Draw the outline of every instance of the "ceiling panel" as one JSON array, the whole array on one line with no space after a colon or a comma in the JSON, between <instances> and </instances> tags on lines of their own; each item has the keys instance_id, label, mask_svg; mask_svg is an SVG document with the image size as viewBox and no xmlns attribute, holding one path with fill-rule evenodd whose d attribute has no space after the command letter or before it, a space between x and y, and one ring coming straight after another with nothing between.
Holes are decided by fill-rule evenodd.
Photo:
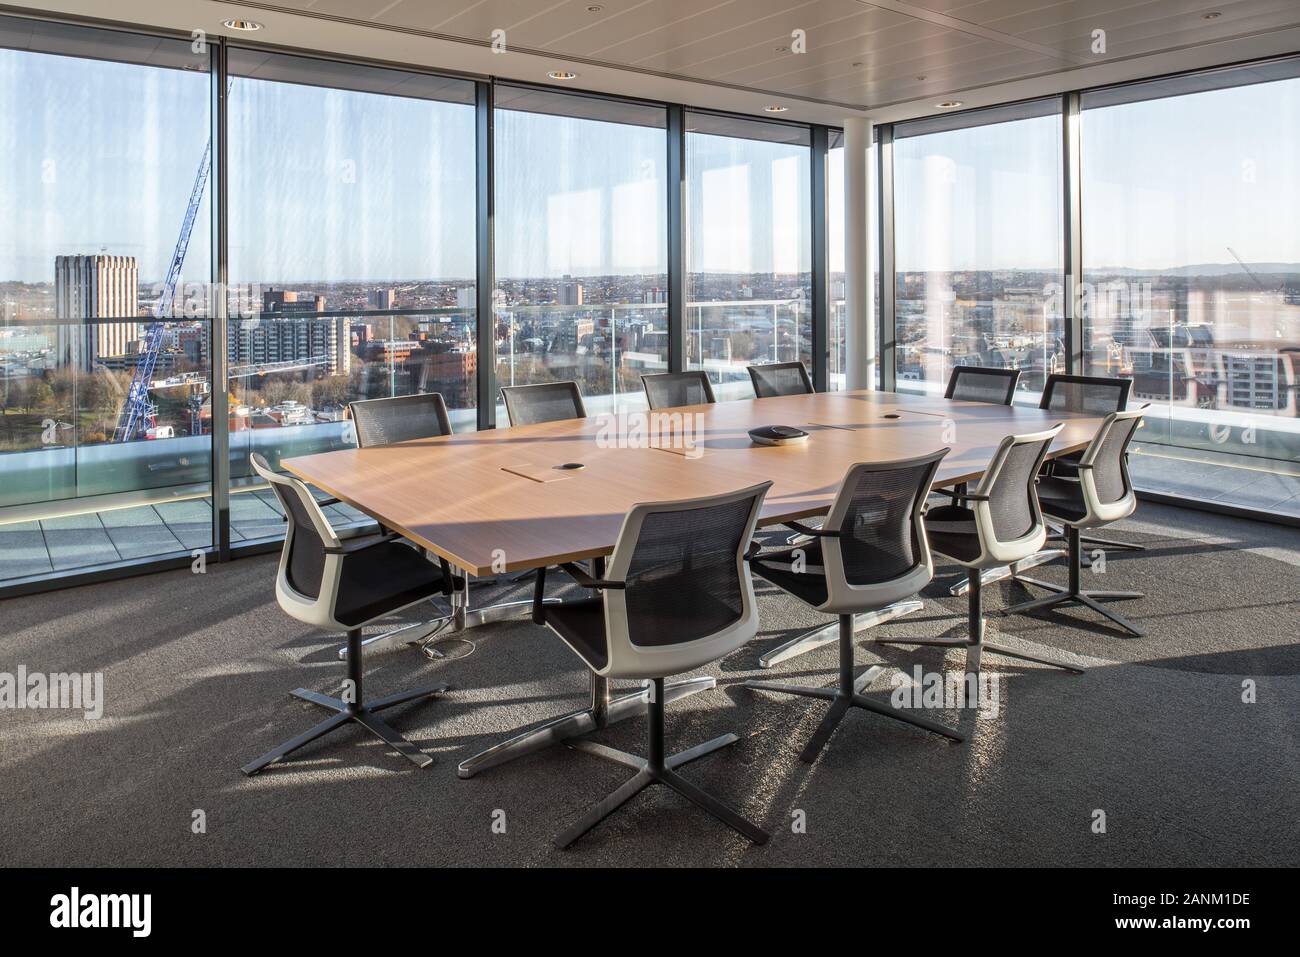
<instances>
[{"instance_id":1,"label":"ceiling panel","mask_svg":"<svg viewBox=\"0 0 1300 957\"><path fill-rule=\"evenodd\" d=\"M870 107L947 94L1107 60L1156 53L1300 24L1300 0L870 0L472 0L275 0L274 8L487 44L493 30L505 29L508 48L554 55L559 62L608 66L761 92L768 96ZM1090 52L1093 29L1107 30L1107 52L1099 57ZM777 51L791 45L791 31L806 30L807 53ZM1201 17L1211 10L1222 15L1208 22Z\"/></svg>"}]
</instances>

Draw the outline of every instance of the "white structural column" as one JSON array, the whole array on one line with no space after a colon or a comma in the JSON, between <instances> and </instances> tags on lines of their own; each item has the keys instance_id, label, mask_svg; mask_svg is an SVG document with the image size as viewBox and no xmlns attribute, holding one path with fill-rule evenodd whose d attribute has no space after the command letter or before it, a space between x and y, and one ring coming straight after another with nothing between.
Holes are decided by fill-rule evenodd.
<instances>
[{"instance_id":1,"label":"white structural column","mask_svg":"<svg viewBox=\"0 0 1300 957\"><path fill-rule=\"evenodd\" d=\"M878 358L877 326L873 288L876 236L872 226L876 221L875 210L871 207L875 170L871 122L861 118L846 118L844 123L845 143L844 200L846 205L844 217L845 239L845 309L844 328L846 359L846 388L851 389L873 388L877 380Z\"/></svg>"}]
</instances>

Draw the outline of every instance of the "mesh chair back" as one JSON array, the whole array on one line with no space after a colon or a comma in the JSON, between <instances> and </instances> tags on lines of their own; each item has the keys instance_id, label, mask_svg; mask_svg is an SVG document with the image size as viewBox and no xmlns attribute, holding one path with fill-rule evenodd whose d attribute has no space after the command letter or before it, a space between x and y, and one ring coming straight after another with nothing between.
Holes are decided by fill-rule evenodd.
<instances>
[{"instance_id":1,"label":"mesh chair back","mask_svg":"<svg viewBox=\"0 0 1300 957\"><path fill-rule=\"evenodd\" d=\"M792 395L812 394L814 390L811 380L802 362L795 362L752 365L748 367L756 397L761 398Z\"/></svg>"},{"instance_id":2,"label":"mesh chair back","mask_svg":"<svg viewBox=\"0 0 1300 957\"><path fill-rule=\"evenodd\" d=\"M1005 369L974 366L957 366L952 371L945 397L951 399L1009 405L1012 401L1020 372L1018 369Z\"/></svg>"},{"instance_id":3,"label":"mesh chair back","mask_svg":"<svg viewBox=\"0 0 1300 957\"><path fill-rule=\"evenodd\" d=\"M354 423L358 448L383 446L399 442L451 434L451 426L443 397L438 393L422 394L351 402L349 408Z\"/></svg>"},{"instance_id":4,"label":"mesh chair back","mask_svg":"<svg viewBox=\"0 0 1300 957\"><path fill-rule=\"evenodd\" d=\"M307 599L320 598L327 557L324 548L338 546L338 540L306 485L298 480L275 472L261 454L253 453L250 458L255 471L269 483L287 517L287 527L280 568L281 575L293 591Z\"/></svg>"},{"instance_id":5,"label":"mesh chair back","mask_svg":"<svg viewBox=\"0 0 1300 957\"><path fill-rule=\"evenodd\" d=\"M983 553L979 564L1018 561L1036 552L1045 541L1046 531L1036 491L1037 475L1051 443L1063 426L1059 423L1050 429L1036 433L1006 436L995 452L975 492L987 500L974 500L972 504Z\"/></svg>"},{"instance_id":6,"label":"mesh chair back","mask_svg":"<svg viewBox=\"0 0 1300 957\"><path fill-rule=\"evenodd\" d=\"M604 590L609 651L607 674L614 677L656 677L676 674L720 658L752 638L757 633L757 614L748 564L744 559L770 481L738 491L699 499L638 505L628 513L607 570L607 577L627 583L624 590Z\"/></svg>"},{"instance_id":7,"label":"mesh chair back","mask_svg":"<svg viewBox=\"0 0 1300 957\"><path fill-rule=\"evenodd\" d=\"M1109 522L1130 515L1137 505L1128 471L1127 450L1147 410L1144 406L1137 410L1109 413L1080 459L1080 479L1090 520Z\"/></svg>"},{"instance_id":8,"label":"mesh chair back","mask_svg":"<svg viewBox=\"0 0 1300 957\"><path fill-rule=\"evenodd\" d=\"M933 566L921 513L940 463L949 450L945 448L926 456L884 463L860 463L850 468L822 527L839 532L838 537L821 539L828 600L820 610L843 613L875 610L918 592L933 576Z\"/></svg>"},{"instance_id":9,"label":"mesh chair back","mask_svg":"<svg viewBox=\"0 0 1300 957\"><path fill-rule=\"evenodd\" d=\"M652 374L641 377L650 410L702 404L711 404L716 402L712 388L706 373L702 371L686 371L688 372Z\"/></svg>"},{"instance_id":10,"label":"mesh chair back","mask_svg":"<svg viewBox=\"0 0 1300 957\"><path fill-rule=\"evenodd\" d=\"M1118 378L1051 374L1047 378L1039 408L1052 410L1100 415L1125 409L1132 384L1131 380Z\"/></svg>"},{"instance_id":11,"label":"mesh chair back","mask_svg":"<svg viewBox=\"0 0 1300 957\"><path fill-rule=\"evenodd\" d=\"M518 426L587 417L579 385L572 381L501 387L501 390L509 421L512 426Z\"/></svg>"}]
</instances>

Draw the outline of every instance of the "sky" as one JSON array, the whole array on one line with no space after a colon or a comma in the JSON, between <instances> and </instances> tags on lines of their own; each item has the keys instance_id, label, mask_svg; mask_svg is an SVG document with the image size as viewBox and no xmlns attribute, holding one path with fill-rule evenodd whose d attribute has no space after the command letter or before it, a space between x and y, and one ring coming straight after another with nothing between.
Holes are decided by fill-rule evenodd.
<instances>
[{"instance_id":1,"label":"sky","mask_svg":"<svg viewBox=\"0 0 1300 957\"><path fill-rule=\"evenodd\" d=\"M469 106L237 78L230 97L229 235L231 281L469 279L474 271L473 109ZM51 281L56 254L106 252L136 256L144 281L161 279L172 250L208 134L208 75L0 49L0 280ZM1232 260L1229 246L1247 262L1300 260L1300 79L1086 111L1083 129L1085 261L1095 267L1155 268ZM502 278L665 272L664 130L504 111L497 116L496 254ZM1060 263L1059 117L1045 117L899 140L895 148L899 269L1053 268ZM693 271L798 273L809 268L808 162L806 148L688 133L688 268ZM210 260L207 193L183 274L187 281L205 281ZM842 217L830 216L835 243L842 243ZM832 187L842 195L842 171L831 172Z\"/></svg>"},{"instance_id":2,"label":"sky","mask_svg":"<svg viewBox=\"0 0 1300 957\"><path fill-rule=\"evenodd\" d=\"M1233 261L1229 246L1246 262L1300 262L1300 115L1300 78L1082 111L1081 140L1084 269L1112 266L1145 269ZM895 142L897 265L899 270L1058 268L1061 260L1060 116L1049 116L901 139Z\"/></svg>"}]
</instances>

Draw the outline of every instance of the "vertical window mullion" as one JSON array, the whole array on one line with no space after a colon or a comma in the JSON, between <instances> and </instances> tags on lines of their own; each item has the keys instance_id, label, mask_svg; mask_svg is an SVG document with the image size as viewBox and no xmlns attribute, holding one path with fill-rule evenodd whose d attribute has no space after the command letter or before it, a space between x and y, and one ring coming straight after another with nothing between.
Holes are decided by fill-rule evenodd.
<instances>
[{"instance_id":1,"label":"vertical window mullion","mask_svg":"<svg viewBox=\"0 0 1300 957\"><path fill-rule=\"evenodd\" d=\"M881 126L878 145L878 174L880 290L880 303L878 325L878 346L881 390L894 392L897 384L896 361L896 305L897 283L895 260L894 188L893 155L893 125Z\"/></svg>"},{"instance_id":2,"label":"vertical window mullion","mask_svg":"<svg viewBox=\"0 0 1300 957\"><path fill-rule=\"evenodd\" d=\"M685 251L686 247L685 222L683 203L685 180L685 135L684 108L679 105L670 105L667 109L667 153L666 176L667 212L667 260L668 372L684 371L686 331L685 325L686 275Z\"/></svg>"},{"instance_id":3,"label":"vertical window mullion","mask_svg":"<svg viewBox=\"0 0 1300 957\"><path fill-rule=\"evenodd\" d=\"M1064 335L1067 351L1065 372L1072 374L1083 374L1083 355L1084 317L1078 314L1076 291L1083 280L1082 271L1081 189L1080 98L1078 93L1065 93L1062 102L1062 168L1064 279L1063 309Z\"/></svg>"},{"instance_id":4,"label":"vertical window mullion","mask_svg":"<svg viewBox=\"0 0 1300 957\"><path fill-rule=\"evenodd\" d=\"M494 297L495 273L493 222L495 208L494 177L493 88L490 82L476 83L476 237L477 423L479 429L495 428L496 412L496 374Z\"/></svg>"},{"instance_id":5,"label":"vertical window mullion","mask_svg":"<svg viewBox=\"0 0 1300 957\"><path fill-rule=\"evenodd\" d=\"M811 287L811 340L812 376L815 389L820 393L828 389L829 341L829 285L827 195L827 170L829 139L829 130L824 126L813 126L811 132Z\"/></svg>"},{"instance_id":6,"label":"vertical window mullion","mask_svg":"<svg viewBox=\"0 0 1300 957\"><path fill-rule=\"evenodd\" d=\"M215 290L210 299L209 359L211 378L211 426L213 542L219 562L231 558L230 497L230 462L228 356L229 327L228 312L228 254L227 211L228 207L227 146L229 84L226 47L223 42L210 40L211 83L210 132L212 146L210 174L211 216L211 276Z\"/></svg>"}]
</instances>

